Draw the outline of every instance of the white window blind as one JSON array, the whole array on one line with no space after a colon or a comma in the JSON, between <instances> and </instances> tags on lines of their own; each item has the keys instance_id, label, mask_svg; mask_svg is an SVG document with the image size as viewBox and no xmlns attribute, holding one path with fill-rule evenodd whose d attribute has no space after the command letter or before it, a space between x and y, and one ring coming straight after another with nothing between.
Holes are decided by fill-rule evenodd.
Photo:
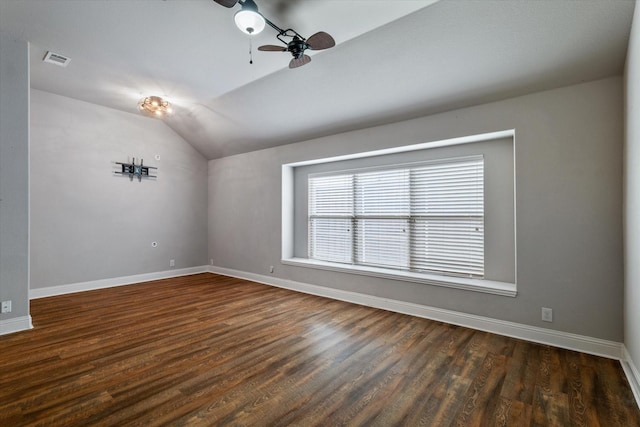
<instances>
[{"instance_id":1,"label":"white window blind","mask_svg":"<svg viewBox=\"0 0 640 427\"><path fill-rule=\"evenodd\" d=\"M313 176L309 178L309 258L325 261L424 272L480 277L484 276L484 161L481 155L435 161L409 167L398 167L333 175Z\"/></svg>"}]
</instances>

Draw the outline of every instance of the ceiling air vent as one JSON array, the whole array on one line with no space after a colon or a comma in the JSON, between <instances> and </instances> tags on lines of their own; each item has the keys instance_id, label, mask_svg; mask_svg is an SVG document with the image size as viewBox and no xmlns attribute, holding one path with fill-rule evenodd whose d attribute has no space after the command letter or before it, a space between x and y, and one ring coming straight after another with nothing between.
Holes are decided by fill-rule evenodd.
<instances>
[{"instance_id":1,"label":"ceiling air vent","mask_svg":"<svg viewBox=\"0 0 640 427\"><path fill-rule=\"evenodd\" d=\"M45 56L43 60L45 62L57 65L62 67L66 67L71 60L71 59L62 55L54 53L50 51L48 51Z\"/></svg>"}]
</instances>

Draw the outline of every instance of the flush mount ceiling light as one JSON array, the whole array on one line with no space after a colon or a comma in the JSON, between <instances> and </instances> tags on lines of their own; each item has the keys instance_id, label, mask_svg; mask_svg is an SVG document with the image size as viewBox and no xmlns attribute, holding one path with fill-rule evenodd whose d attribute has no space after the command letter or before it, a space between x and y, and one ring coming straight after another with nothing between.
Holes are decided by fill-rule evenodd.
<instances>
[{"instance_id":1,"label":"flush mount ceiling light","mask_svg":"<svg viewBox=\"0 0 640 427\"><path fill-rule=\"evenodd\" d=\"M138 104L138 108L140 112L148 116L160 118L172 112L171 107L169 102L158 96L150 96L142 99Z\"/></svg>"},{"instance_id":2,"label":"flush mount ceiling light","mask_svg":"<svg viewBox=\"0 0 640 427\"><path fill-rule=\"evenodd\" d=\"M245 33L251 35L260 33L265 27L265 19L258 11L256 3L252 0L245 0L242 4L242 9L235 14L234 19L238 28Z\"/></svg>"}]
</instances>

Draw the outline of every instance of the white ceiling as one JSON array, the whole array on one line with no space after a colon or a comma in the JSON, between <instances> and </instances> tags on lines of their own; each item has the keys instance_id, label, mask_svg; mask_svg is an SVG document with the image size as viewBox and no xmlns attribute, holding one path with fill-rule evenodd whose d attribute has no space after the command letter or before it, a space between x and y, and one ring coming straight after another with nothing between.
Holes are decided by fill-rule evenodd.
<instances>
[{"instance_id":1,"label":"white ceiling","mask_svg":"<svg viewBox=\"0 0 640 427\"><path fill-rule=\"evenodd\" d=\"M170 98L175 112L165 122L208 159L235 154L537 91L622 74L634 6L632 0L288 0L255 0L263 14L282 28L292 27L306 37L320 30L328 32L337 40L336 48L312 53L313 62L297 69L288 70L289 54L256 51L257 45L278 43L271 28L253 38L253 65L249 64L249 37L239 31L232 22L235 9L225 8L209 0L0 0L0 33L31 42L31 87L138 114L135 105L142 96L159 95ZM41 62L48 50L70 57L71 63L65 68ZM284 3L290 6L284 15L277 6Z\"/></svg>"}]
</instances>

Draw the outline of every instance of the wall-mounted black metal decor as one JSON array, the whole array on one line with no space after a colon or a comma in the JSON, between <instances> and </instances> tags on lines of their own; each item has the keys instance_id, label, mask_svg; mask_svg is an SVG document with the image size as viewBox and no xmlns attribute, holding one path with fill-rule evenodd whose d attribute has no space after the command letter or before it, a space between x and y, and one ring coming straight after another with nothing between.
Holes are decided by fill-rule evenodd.
<instances>
[{"instance_id":1,"label":"wall-mounted black metal decor","mask_svg":"<svg viewBox=\"0 0 640 427\"><path fill-rule=\"evenodd\" d=\"M132 181L135 176L141 181L143 177L146 178L155 178L158 176L150 175L150 169L158 170L156 167L148 166L143 166L143 159L140 160L140 164L138 165L135 164L135 158L132 158L132 163L126 163L116 162L116 164L121 165L121 171L116 171L115 174L128 175Z\"/></svg>"}]
</instances>

